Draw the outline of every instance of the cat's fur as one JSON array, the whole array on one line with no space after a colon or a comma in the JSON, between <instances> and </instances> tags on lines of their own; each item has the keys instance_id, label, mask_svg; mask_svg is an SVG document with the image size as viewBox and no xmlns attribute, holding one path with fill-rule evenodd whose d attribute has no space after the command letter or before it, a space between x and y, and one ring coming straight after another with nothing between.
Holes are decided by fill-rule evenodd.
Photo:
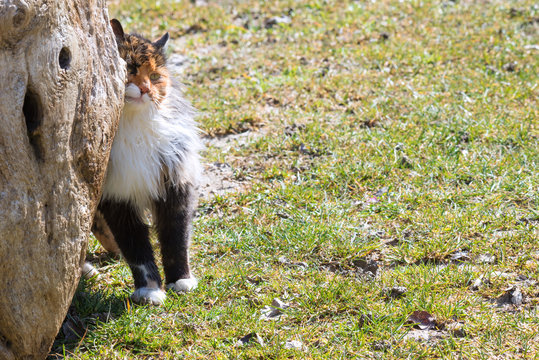
<instances>
[{"instance_id":1,"label":"cat's fur","mask_svg":"<svg viewBox=\"0 0 539 360\"><path fill-rule=\"evenodd\" d=\"M101 201L98 207L99 214L94 221L94 228L104 233L103 228L108 226L122 254L132 270L136 289L132 296L134 302L161 304L165 297L149 238L149 228L144 219L144 211L148 209L153 212L153 220L159 239L167 288L177 291L187 291L197 286L197 282L190 270L188 253L191 234L192 220L198 198L197 189L200 167L198 152L201 146L194 118L194 109L184 100L176 82L171 77L166 67L165 49L168 38L168 33L154 43L136 34L125 34L120 23L114 19L111 24L115 34L120 55L127 63L128 78L126 83L125 102L111 152Z\"/></svg>"}]
</instances>

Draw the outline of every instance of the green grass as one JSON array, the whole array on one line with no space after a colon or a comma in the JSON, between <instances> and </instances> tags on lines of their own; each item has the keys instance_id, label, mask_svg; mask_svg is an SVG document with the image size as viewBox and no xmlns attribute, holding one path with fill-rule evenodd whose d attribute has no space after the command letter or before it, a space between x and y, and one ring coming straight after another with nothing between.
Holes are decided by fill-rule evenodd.
<instances>
[{"instance_id":1,"label":"green grass","mask_svg":"<svg viewBox=\"0 0 539 360\"><path fill-rule=\"evenodd\" d=\"M195 225L192 262L201 285L195 292L178 296L170 293L164 307L134 306L127 300L133 285L126 263L103 256L98 265L103 278L81 283L72 311L88 329L80 340L66 342L61 333L54 348L70 359L287 358L343 359L356 358L532 358L538 355L539 203L538 187L539 6L533 1L315 1L210 1L208 6L196 6L188 1L126 1L110 3L109 14L120 19L128 31L136 31L155 38L168 30L174 40L170 49L191 59L182 77L188 97L201 112L199 123L207 138L249 131L259 135L225 150L210 146L204 154L204 162L228 162L247 186L241 191L202 202ZM407 321L411 313L420 309L434 315L438 326L429 342L408 337L414 326ZM279 321L260 320L261 310L276 297L290 304ZM498 306L495 301L513 286L521 288L523 304ZM237 339L255 331L265 342L236 347ZM292 21L265 29L265 18L288 15ZM388 297L385 288L404 285L408 291L400 298ZM298 339L304 346L303 350L286 349L285 342ZM378 266L376 274L363 272L365 261ZM95 240L90 243L90 253L98 255L102 252ZM471 286L480 276L485 280L477 290ZM480 261L481 255L493 255L493 261ZM96 314L110 314L101 322Z\"/></svg>"}]
</instances>

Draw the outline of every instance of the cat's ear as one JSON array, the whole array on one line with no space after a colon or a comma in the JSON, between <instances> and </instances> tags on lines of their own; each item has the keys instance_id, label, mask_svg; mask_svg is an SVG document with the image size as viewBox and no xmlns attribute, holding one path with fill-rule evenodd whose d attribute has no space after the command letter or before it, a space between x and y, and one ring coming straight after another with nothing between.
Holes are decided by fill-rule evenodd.
<instances>
[{"instance_id":1,"label":"cat's ear","mask_svg":"<svg viewBox=\"0 0 539 360\"><path fill-rule=\"evenodd\" d=\"M113 30L113 31L117 38L123 40L124 38L124 31L122 26L120 22L116 19L112 19L111 21L110 19L110 24Z\"/></svg>"},{"instance_id":2,"label":"cat's ear","mask_svg":"<svg viewBox=\"0 0 539 360\"><path fill-rule=\"evenodd\" d=\"M168 32L161 37L161 38L152 43L156 48L161 49L164 51L166 51L168 43L169 38L169 34Z\"/></svg>"}]
</instances>

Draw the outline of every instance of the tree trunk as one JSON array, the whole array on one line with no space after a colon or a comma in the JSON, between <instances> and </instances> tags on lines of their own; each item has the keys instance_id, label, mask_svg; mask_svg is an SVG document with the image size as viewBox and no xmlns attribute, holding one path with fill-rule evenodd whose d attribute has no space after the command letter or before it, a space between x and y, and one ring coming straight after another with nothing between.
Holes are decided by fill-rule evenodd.
<instances>
[{"instance_id":1,"label":"tree trunk","mask_svg":"<svg viewBox=\"0 0 539 360\"><path fill-rule=\"evenodd\" d=\"M125 72L117 51L104 0L0 0L0 302L0 359L42 359L46 357L65 316L79 279L81 265L84 261L88 235L99 196L113 136L116 129L123 100Z\"/></svg>"}]
</instances>

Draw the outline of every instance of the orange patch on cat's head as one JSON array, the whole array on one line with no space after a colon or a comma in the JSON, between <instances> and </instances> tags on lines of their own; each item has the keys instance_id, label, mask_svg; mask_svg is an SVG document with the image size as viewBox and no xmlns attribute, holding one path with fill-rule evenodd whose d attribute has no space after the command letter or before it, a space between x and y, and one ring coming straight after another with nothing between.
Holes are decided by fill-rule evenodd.
<instances>
[{"instance_id":1,"label":"orange patch on cat's head","mask_svg":"<svg viewBox=\"0 0 539 360\"><path fill-rule=\"evenodd\" d=\"M153 101L158 105L163 101L167 94L167 90L171 82L169 74L166 67L166 59L164 51L168 40L168 33L155 42L150 41L137 34L124 34L123 30L118 22L113 20L111 24L115 33L119 52L121 57L126 61L128 74L127 83L132 83L138 86L142 94L148 94Z\"/></svg>"},{"instance_id":2,"label":"orange patch on cat's head","mask_svg":"<svg viewBox=\"0 0 539 360\"><path fill-rule=\"evenodd\" d=\"M170 78L167 69L164 67L156 67L152 61L149 61L139 66L135 74L131 73L128 74L128 83L132 83L138 86L142 94L148 93L151 99L157 104L161 103L167 94L167 90L170 85Z\"/></svg>"}]
</instances>

